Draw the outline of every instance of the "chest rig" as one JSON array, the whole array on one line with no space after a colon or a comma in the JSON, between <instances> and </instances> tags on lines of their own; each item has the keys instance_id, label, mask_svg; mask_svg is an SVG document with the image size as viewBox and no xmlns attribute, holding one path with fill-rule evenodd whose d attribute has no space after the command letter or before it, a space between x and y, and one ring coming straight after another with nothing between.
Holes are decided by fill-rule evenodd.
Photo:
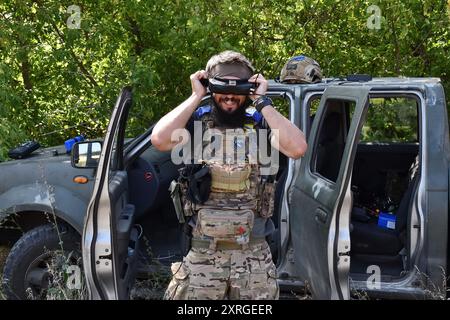
<instances>
[{"instance_id":1,"label":"chest rig","mask_svg":"<svg viewBox=\"0 0 450 320\"><path fill-rule=\"evenodd\" d=\"M201 117L204 138L202 146L203 151L202 156L203 170L207 169L210 175L210 191L207 200L201 202L193 200L188 191L189 186L186 181L181 183L181 200L185 216L196 216L196 222L193 231L194 238L210 240L212 249L216 246L217 242L230 242L245 246L249 243L254 220L260 218L269 218L273 213L275 183L266 177L260 175L260 166L256 159L251 158L257 154L257 145L251 142L251 135L256 135L258 126L253 117L248 116L244 127L236 130L216 127L210 113L205 113Z\"/></svg>"}]
</instances>

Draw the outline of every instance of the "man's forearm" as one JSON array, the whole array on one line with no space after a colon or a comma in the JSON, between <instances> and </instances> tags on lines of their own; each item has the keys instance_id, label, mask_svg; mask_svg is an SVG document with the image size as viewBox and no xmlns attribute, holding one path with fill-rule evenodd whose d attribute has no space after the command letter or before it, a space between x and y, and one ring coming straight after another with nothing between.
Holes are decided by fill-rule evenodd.
<instances>
[{"instance_id":1,"label":"man's forearm","mask_svg":"<svg viewBox=\"0 0 450 320\"><path fill-rule=\"evenodd\" d=\"M194 94L193 94L182 103L159 120L155 126L152 133L151 138L152 143L158 150L163 151L167 151L172 149L179 141L172 141L171 138L172 134L175 130L185 128L186 125L192 114L201 101L201 98Z\"/></svg>"},{"instance_id":2,"label":"man's forearm","mask_svg":"<svg viewBox=\"0 0 450 320\"><path fill-rule=\"evenodd\" d=\"M267 106L262 109L262 113L270 128L271 128L273 137L271 141L278 141L278 145L272 145L276 148L290 158L297 159L304 155L307 149L307 145L305 137L302 131L296 126L283 116L271 106Z\"/></svg>"}]
</instances>

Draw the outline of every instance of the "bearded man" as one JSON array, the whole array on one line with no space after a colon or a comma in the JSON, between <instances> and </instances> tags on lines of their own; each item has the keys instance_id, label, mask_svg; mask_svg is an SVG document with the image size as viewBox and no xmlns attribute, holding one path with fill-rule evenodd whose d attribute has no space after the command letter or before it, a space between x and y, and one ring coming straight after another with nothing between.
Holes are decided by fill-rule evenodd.
<instances>
[{"instance_id":1,"label":"bearded man","mask_svg":"<svg viewBox=\"0 0 450 320\"><path fill-rule=\"evenodd\" d=\"M250 134L256 130L267 129L267 140L274 148L290 158L299 159L306 151L307 146L303 132L273 107L271 99L265 96L269 84L262 74L255 74L253 66L245 56L235 51L225 51L210 58L204 70L197 71L190 76L192 95L163 117L154 127L151 138L153 144L159 151L167 151L188 141L179 137L174 139L174 132L185 129L193 136L195 132L195 120L201 124L201 133L213 129L221 133L219 147L209 157L207 152L200 153L202 159L195 164L187 164L177 183L180 187L181 201L178 210L183 212L178 218L190 226L191 237L190 249L183 261L172 264L173 277L166 291L165 299L279 299L279 290L276 278L276 270L266 238L275 230L271 219L275 192L274 180L261 173L261 164L257 161L251 161L248 148L238 143L236 137L227 135L230 129L242 129L244 141L248 141ZM209 81L211 96L209 104L198 107L207 93L205 80ZM243 154L243 161L235 162L237 154ZM216 157L217 152L225 150L225 156ZM195 139L205 148L205 139ZM259 138L258 145L263 142Z\"/></svg>"}]
</instances>

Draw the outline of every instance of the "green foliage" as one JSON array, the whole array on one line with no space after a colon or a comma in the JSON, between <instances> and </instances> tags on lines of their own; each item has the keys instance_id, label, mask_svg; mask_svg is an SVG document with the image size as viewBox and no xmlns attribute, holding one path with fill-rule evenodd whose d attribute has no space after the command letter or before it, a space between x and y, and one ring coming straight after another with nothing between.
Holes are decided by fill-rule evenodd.
<instances>
[{"instance_id":1,"label":"green foliage","mask_svg":"<svg viewBox=\"0 0 450 320\"><path fill-rule=\"evenodd\" d=\"M0 117L0 159L6 159L9 150L14 147L18 145L26 140L26 134L21 130L16 127L16 123L5 118Z\"/></svg>"},{"instance_id":2,"label":"green foliage","mask_svg":"<svg viewBox=\"0 0 450 320\"><path fill-rule=\"evenodd\" d=\"M374 98L370 100L370 105L366 121L362 129L361 136L361 141L380 142L418 142L418 106L417 101L413 98L395 97L397 98Z\"/></svg>"},{"instance_id":3,"label":"green foliage","mask_svg":"<svg viewBox=\"0 0 450 320\"><path fill-rule=\"evenodd\" d=\"M304 53L319 60L326 76L341 76L351 73L368 73L374 76L434 76L442 79L446 92L450 92L449 29L450 25L447 0L361 0L356 2L348 0L266 0L262 1L238 0L183 1L155 0L140 1L96 0L59 1L53 0L3 0L0 4L0 118L9 120L1 125L38 140L45 145L53 145L82 132L92 139L103 135L113 106L121 87L132 84L134 91L134 102L139 112L139 121L135 128L148 127L185 98L190 92L189 75L204 66L211 55L226 49L242 51L267 78L275 78L286 59L295 54ZM372 13L366 10L375 3L381 10L380 29L368 29L367 22ZM80 29L69 29L72 14L66 11L73 4L80 6ZM5 150L19 138L3 132L0 150ZM4 151L0 152L0 160L4 159Z\"/></svg>"}]
</instances>

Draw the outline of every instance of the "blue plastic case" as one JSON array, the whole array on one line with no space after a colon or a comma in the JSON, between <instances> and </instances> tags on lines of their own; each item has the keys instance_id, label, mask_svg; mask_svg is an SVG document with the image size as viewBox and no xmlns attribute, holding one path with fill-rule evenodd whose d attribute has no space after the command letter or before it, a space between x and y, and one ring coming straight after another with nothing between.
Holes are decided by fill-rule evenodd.
<instances>
[{"instance_id":1,"label":"blue plastic case","mask_svg":"<svg viewBox=\"0 0 450 320\"><path fill-rule=\"evenodd\" d=\"M393 214L384 212L380 212L379 214L378 221L378 226L382 227L382 228L395 230L396 222L396 216Z\"/></svg>"},{"instance_id":2,"label":"blue plastic case","mask_svg":"<svg viewBox=\"0 0 450 320\"><path fill-rule=\"evenodd\" d=\"M70 153L74 144L77 142L84 141L85 139L86 138L82 135L81 135L65 141L65 148L67 153Z\"/></svg>"}]
</instances>

